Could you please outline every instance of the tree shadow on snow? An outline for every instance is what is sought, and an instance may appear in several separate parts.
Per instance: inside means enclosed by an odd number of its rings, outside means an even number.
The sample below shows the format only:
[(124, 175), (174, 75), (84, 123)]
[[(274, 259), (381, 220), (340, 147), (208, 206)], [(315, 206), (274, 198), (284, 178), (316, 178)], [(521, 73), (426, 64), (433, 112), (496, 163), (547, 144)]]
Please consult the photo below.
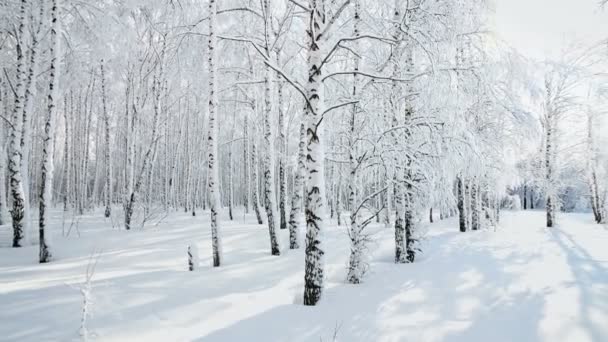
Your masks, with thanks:
[[(554, 228), (549, 230), (549, 235), (552, 241), (559, 246), (566, 256), (567, 262), (575, 279), (575, 285), (579, 291), (579, 315), (582, 325), (589, 334), (593, 341), (608, 341), (608, 329), (605, 324), (608, 317), (608, 270), (591, 256), (592, 255), (569, 234), (559, 228)], [(592, 312), (600, 313), (604, 320), (603, 324), (592, 320)]]
[(316, 307), (306, 307), (299, 304), (281, 305), (200, 337), (197, 341), (235, 341), (260, 339), (266, 341), (331, 341), (335, 328), (339, 327), (337, 334), (339, 341), (415, 341), (438, 340), (456, 341), (467, 340), (494, 341), (537, 341), (537, 327), (541, 318), (545, 302), (543, 293), (532, 293), (528, 290), (507, 291), (509, 284), (516, 283), (520, 275), (516, 270), (504, 266), (516, 264), (525, 265), (541, 255), (515, 252), (496, 253), (486, 246), (461, 246), (445, 245), (430, 257), (414, 264), (396, 265), (386, 262), (383, 257), (373, 263), (364, 284), (356, 285), (342, 284), (326, 289), (321, 304)]

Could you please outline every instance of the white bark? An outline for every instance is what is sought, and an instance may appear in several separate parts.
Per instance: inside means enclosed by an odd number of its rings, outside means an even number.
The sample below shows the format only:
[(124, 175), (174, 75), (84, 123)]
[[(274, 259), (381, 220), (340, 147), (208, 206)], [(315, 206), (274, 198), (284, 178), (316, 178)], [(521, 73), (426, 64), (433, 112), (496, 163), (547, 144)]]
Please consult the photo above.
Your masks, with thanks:
[(57, 36), (58, 22), (58, 7), (57, 0), (50, 0), (51, 10), (50, 42), (49, 54), (51, 59), (50, 66), (50, 79), (48, 91), (48, 104), (46, 121), (44, 127), (44, 132), (42, 158), (42, 167), (40, 189), (39, 218), (39, 259), (40, 263), (48, 262), (52, 258), (52, 254), (50, 244), (50, 235), (47, 229), (48, 223), (48, 211), (51, 206), (52, 197), (54, 166), (54, 125), (56, 113), (57, 84), (58, 74), (58, 40)]
[[(12, 119), (13, 128), (10, 137), (10, 155), (8, 167), (9, 171), (11, 194), (13, 202), (13, 206), (11, 212), (13, 231), (13, 247), (22, 247), (23, 240), (25, 237), (24, 225), (25, 205), (25, 194), (23, 185), (21, 164), (23, 156), (21, 142), (22, 136), (25, 94), (25, 76), (23, 47), (22, 42), (18, 41), (17, 50), (17, 64), (15, 88), (16, 93)], [(21, 0), (20, 7), (20, 21), (18, 29), (19, 40), (24, 39), (27, 1)]]
[(208, 107), (209, 114), (208, 119), (209, 131), (208, 140), (208, 181), (210, 204), (210, 214), (212, 242), (213, 266), (218, 268), (221, 264), (222, 255), (221, 236), (221, 229), (218, 217), (220, 206), (219, 176), (217, 159), (218, 155), (219, 129), (218, 131), (217, 112), (218, 101), (217, 90), (217, 86), (215, 78), (216, 72), (217, 50), (216, 20), (217, 14), (217, 0), (209, 0), (209, 22), (208, 55), (209, 90)]
[(323, 46), (326, 42), (323, 33), (326, 27), (325, 0), (310, 0), (310, 13), (307, 33), (308, 37), (307, 46), (307, 63), (308, 81), (306, 85), (307, 105), (308, 103), (306, 132), (307, 146), (306, 169), (306, 195), (307, 200), (305, 213), (307, 230), (306, 237), (305, 274), (304, 305), (315, 305), (321, 298), (324, 281), (324, 248), (321, 234), (325, 229), (325, 204), (324, 153), (319, 126), (324, 108), (322, 86), (322, 57)]

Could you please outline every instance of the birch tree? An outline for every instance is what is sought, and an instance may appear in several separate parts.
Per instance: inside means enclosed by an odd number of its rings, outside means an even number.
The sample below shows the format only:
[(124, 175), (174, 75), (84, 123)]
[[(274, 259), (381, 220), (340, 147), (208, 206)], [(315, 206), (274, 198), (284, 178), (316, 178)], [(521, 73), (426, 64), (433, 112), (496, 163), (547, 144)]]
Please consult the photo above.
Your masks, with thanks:
[(57, 36), (58, 26), (58, 7), (57, 0), (50, 0), (49, 3), (51, 8), (50, 41), (49, 53), (50, 57), (50, 68), (48, 95), (48, 105), (47, 116), (45, 120), (42, 159), (41, 181), (40, 186), (39, 219), (39, 263), (47, 263), (52, 257), (47, 228), (48, 224), (48, 211), (51, 206), (52, 197), (54, 166), (54, 125), (56, 114), (56, 108), (58, 69), (58, 40)]
[(208, 140), (208, 180), (210, 217), (211, 225), (213, 264), (214, 267), (219, 267), (222, 262), (221, 229), (218, 217), (220, 206), (219, 177), (217, 161), (218, 151), (218, 141), (219, 135), (217, 119), (217, 107), (218, 103), (217, 94), (217, 86), (215, 76), (216, 72), (217, 50), (217, 37), (215, 32), (217, 25), (217, 4), (216, 0), (209, 0), (209, 22), (208, 55), (209, 90), (208, 99), (208, 125), (209, 129)]

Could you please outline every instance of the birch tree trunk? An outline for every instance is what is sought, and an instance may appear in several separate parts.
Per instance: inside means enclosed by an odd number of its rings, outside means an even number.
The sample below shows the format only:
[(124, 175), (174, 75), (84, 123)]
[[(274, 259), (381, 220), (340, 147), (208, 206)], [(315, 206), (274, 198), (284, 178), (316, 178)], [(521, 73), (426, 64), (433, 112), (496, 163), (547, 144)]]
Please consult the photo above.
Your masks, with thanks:
[[(346, 183), (347, 193), (347, 205), (350, 211), (349, 224), (350, 252), (347, 276), (347, 283), (356, 284), (360, 283), (365, 271), (365, 266), (363, 261), (363, 257), (365, 238), (362, 236), (364, 227), (360, 223), (358, 219), (358, 210), (356, 209), (357, 195), (357, 171), (358, 165), (357, 161), (356, 138), (356, 120), (358, 108), (358, 103), (351, 106), (349, 119), (348, 142), (348, 175)], [(360, 16), (360, 0), (355, 0), (354, 5), (354, 37), (358, 38), (360, 35), (360, 27), (361, 23)], [(354, 62), (354, 68), (352, 96), (356, 99), (358, 96), (358, 74), (360, 63), (360, 58), (355, 55)], [(359, 48), (358, 40), (353, 47), (353, 51), (357, 52)]]
[(24, 76), (25, 78), (23, 46), (21, 42), (24, 37), (27, 1), (21, 0), (19, 13), (20, 19), (18, 30), (18, 34), (19, 38), (16, 45), (17, 57), (16, 83), (15, 88), (16, 93), (12, 119), (13, 128), (10, 137), (10, 155), (8, 167), (9, 171), (11, 194), (13, 202), (13, 206), (11, 212), (13, 231), (13, 247), (22, 247), (22, 241), (25, 237), (24, 233), (25, 195), (23, 185), (21, 168), (22, 158), (22, 148), (21, 144), (23, 123), (25, 92)]
[(266, 147), (264, 155), (264, 176), (266, 209), (270, 239), (271, 255), (280, 255), (280, 248), (277, 234), (278, 218), (276, 207), (276, 199), (274, 190), (275, 186), (274, 177), (274, 140), (272, 136), (271, 118), (272, 114), (271, 97), (271, 75), (270, 68), (266, 67), (264, 83), (265, 88), (264, 92), (265, 104), (263, 128), (264, 126), (264, 142)]
[[(30, 219), (31, 221), (30, 200), (32, 195), (30, 185), (29, 153), (32, 139), (31, 128), (32, 117), (34, 112), (34, 100), (37, 96), (37, 87), (36, 78), (38, 74), (39, 65), (38, 50), (44, 16), (44, 2), (39, 2), (39, 13), (35, 32), (31, 33), (31, 41), (28, 70), (26, 80), (25, 92), (22, 117), (23, 123), (21, 129), (22, 130), (20, 143), (21, 147), (21, 172), (23, 176), (22, 182), (24, 197), (24, 227), (27, 237), (31, 230)], [(34, 4), (30, 3), (31, 8), (30, 21), (30, 25), (34, 25), (35, 18), (33, 12), (33, 8)], [(25, 39), (20, 35), (19, 39)]]
[(326, 26), (325, 0), (310, 0), (310, 13), (307, 33), (308, 37), (307, 46), (307, 59), (308, 81), (306, 86), (307, 102), (307, 121), (306, 194), (307, 202), (305, 211), (307, 228), (306, 237), (305, 270), (304, 305), (315, 305), (320, 300), (324, 282), (324, 251), (321, 233), (325, 228), (324, 200), (325, 196), (324, 164), (324, 150), (319, 129), (319, 124), (323, 114), (324, 105), (322, 95), (322, 55), (324, 40), (323, 32)]
[(243, 173), (244, 177), (243, 198), (243, 203), (245, 214), (249, 214), (250, 190), (250, 180), (249, 157), (249, 126), (248, 113), (245, 113), (244, 117), (243, 132)]
[(546, 116), (545, 143), (545, 165), (546, 197), (546, 227), (549, 228), (553, 227), (555, 219), (554, 206), (554, 196), (553, 173), (553, 140), (554, 114), (552, 111), (551, 100), (552, 98), (551, 89), (548, 83), (546, 83), (547, 101), (545, 110), (547, 111)]
[(304, 112), (300, 129), (300, 137), (298, 147), (298, 151), (297, 166), (295, 172), (294, 186), (291, 205), (289, 223), (290, 249), (298, 249), (300, 244), (299, 239), (299, 227), (300, 217), (302, 210), (302, 204), (303, 186), (305, 166), (305, 160), (306, 156), (305, 152), (306, 138), (306, 115)]
[(478, 190), (478, 185), (476, 181), (476, 178), (472, 178), (471, 183), (471, 209), (471, 230), (479, 230), (480, 226), (479, 210), (478, 199), (479, 195)]
[(104, 136), (105, 144), (105, 195), (104, 199), (105, 209), (104, 216), (108, 219), (111, 215), (112, 187), (112, 166), (110, 148), (110, 117), (107, 108), (107, 101), (105, 83), (105, 76), (103, 60), (101, 62), (101, 77), (102, 99), (102, 106), (105, 128)]
[(230, 143), (227, 148), (228, 148), (228, 200), (229, 214), (229, 218), (231, 221), (234, 219), (233, 214), (233, 172), (234, 170), (232, 156), (232, 143)]
[(46, 121), (44, 127), (44, 132), (42, 158), (42, 167), (40, 189), (39, 218), (39, 263), (47, 263), (52, 257), (50, 244), (47, 236), (48, 210), (51, 206), (53, 181), (54, 165), (53, 157), (54, 153), (54, 123), (56, 114), (57, 80), (57, 60), (58, 50), (57, 27), (58, 13), (57, 0), (51, 0), (51, 18), (49, 54), (51, 59), (50, 66), (50, 78), (48, 92), (48, 105)]
[(594, 152), (595, 142), (593, 131), (594, 125), (592, 113), (587, 113), (587, 152), (588, 164), (587, 168), (588, 178), (588, 184), (590, 192), (590, 202), (596, 223), (602, 223), (604, 219), (603, 210), (604, 210), (602, 201), (600, 198), (600, 192), (598, 184), (596, 165), (596, 153)]
[(71, 177), (70, 173), (71, 163), (69, 143), (70, 132), (69, 128), (68, 111), (67, 100), (64, 100), (64, 119), (65, 123), (64, 128), (65, 139), (64, 144), (64, 151), (63, 174), (65, 185), (64, 190), (63, 203), (64, 209), (63, 207), (64, 212), (67, 211), (69, 199)]
[[(274, 173), (275, 171), (274, 157), (275, 151), (274, 147), (275, 143), (272, 132), (272, 127), (271, 122), (273, 109), (271, 102), (271, 97), (272, 73), (269, 67), (265, 65), (264, 84), (264, 115), (263, 119), (264, 141), (265, 146), (264, 155), (264, 182), (265, 186), (264, 193), (270, 239), (271, 255), (280, 255), (280, 248), (277, 233), (277, 229), (279, 225), (279, 220), (276, 203)], [(264, 24), (264, 30), (266, 45), (265, 49), (266, 55), (270, 58), (271, 51), (269, 45), (270, 44), (271, 22), (272, 18), (270, 4), (268, 0), (264, 0), (263, 4), (265, 13)]]
[[(279, 75), (278, 82), (278, 146), (279, 150), (278, 153), (279, 187), (279, 205), (280, 225), (280, 229), (287, 229), (286, 210), (286, 204), (287, 200), (286, 193), (286, 172), (285, 168), (286, 158), (286, 148), (285, 125), (285, 115), (283, 107), (283, 89), (284, 83)], [(277, 62), (279, 58), (279, 53), (277, 51)]]
[(216, 0), (209, 0), (209, 26), (208, 49), (209, 92), (208, 105), (209, 114), (208, 119), (209, 131), (208, 140), (208, 166), (209, 170), (208, 175), (209, 199), (212, 242), (213, 264), (214, 267), (219, 267), (222, 262), (221, 227), (219, 223), (218, 214), (220, 206), (219, 178), (218, 163), (217, 165), (219, 134), (217, 118), (217, 107), (218, 103), (217, 88), (215, 77), (216, 71), (217, 49), (216, 23), (217, 11), (217, 4)]
[(467, 228), (466, 221), (466, 216), (467, 216), (466, 212), (465, 201), (464, 196), (465, 198), (464, 186), (462, 176), (457, 176), (457, 204), (459, 215), (459, 226), (460, 232), (466, 232)]
[[(250, 157), (251, 161), (252, 193), (252, 203), (256, 216), (258, 224), (263, 224), (263, 221), (260, 208), (258, 171), (259, 169), (258, 162), (257, 143), (257, 139), (254, 138), (254, 140), (251, 145)], [(253, 137), (257, 136), (254, 132)]]

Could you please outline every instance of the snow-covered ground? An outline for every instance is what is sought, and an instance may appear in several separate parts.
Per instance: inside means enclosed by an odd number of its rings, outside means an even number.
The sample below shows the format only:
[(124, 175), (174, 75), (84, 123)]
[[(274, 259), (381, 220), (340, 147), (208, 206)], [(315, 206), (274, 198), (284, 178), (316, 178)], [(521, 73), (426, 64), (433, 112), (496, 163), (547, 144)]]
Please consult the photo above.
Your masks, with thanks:
[[(300, 305), (303, 285), (303, 250), (294, 251), (284, 250), (280, 258), (269, 255), (268, 229), (253, 223), (253, 217), (222, 222), (225, 266), (215, 269), (210, 267), (209, 225), (206, 216), (194, 217), (176, 212), (156, 227), (128, 232), (112, 228), (100, 215), (83, 217), (79, 222), (80, 238), (73, 231), (69, 238), (55, 237), (56, 261), (45, 265), (37, 264), (37, 248), (33, 246), (19, 249), (0, 248), (0, 341), (77, 341), (82, 298), (74, 286), (81, 283), (92, 251), (101, 251), (95, 274), (89, 332), (98, 341), (334, 341), (340, 341), (569, 341), (608, 341), (608, 228), (591, 223), (591, 215), (561, 215), (559, 227), (549, 230), (543, 228), (543, 212), (506, 212), (499, 231), (458, 233), (455, 222), (450, 220), (429, 225), (423, 247), (425, 253), (416, 264), (393, 265), (393, 230), (377, 226), (372, 228), (376, 242), (370, 249), (372, 255), (364, 285), (348, 285), (344, 283), (348, 244), (345, 227), (332, 227), (325, 233), (327, 286), (321, 304), (315, 308)], [(198, 243), (202, 267), (196, 272), (187, 272), (186, 250), (190, 241)], [(284, 248), (288, 232), (281, 231)]]

